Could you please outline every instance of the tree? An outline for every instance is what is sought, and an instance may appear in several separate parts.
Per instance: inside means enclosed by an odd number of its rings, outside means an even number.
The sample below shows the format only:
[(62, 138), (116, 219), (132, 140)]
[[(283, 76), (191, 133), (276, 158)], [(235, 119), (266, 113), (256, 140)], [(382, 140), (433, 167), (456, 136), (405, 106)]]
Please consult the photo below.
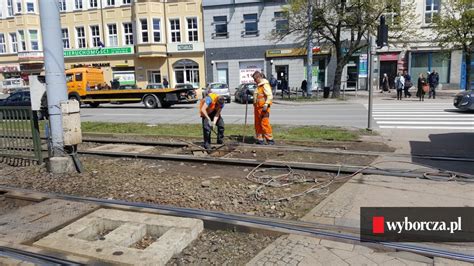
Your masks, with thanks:
[[(342, 71), (344, 67), (355, 53), (364, 50), (368, 45), (368, 36), (375, 33), (380, 16), (390, 11), (395, 15), (390, 18), (394, 26), (393, 28), (397, 34), (391, 33), (389, 37), (393, 39), (397, 39), (405, 35), (399, 32), (413, 28), (408, 26), (410, 22), (409, 17), (414, 18), (413, 12), (414, 8), (414, 0), (405, 0), (402, 6), (399, 0), (387, 0), (383, 1), (369, 0), (290, 0), (289, 5), (286, 9), (288, 16), (288, 29), (285, 31), (276, 32), (275, 36), (280, 40), (290, 35), (296, 36), (297, 40), (306, 43), (309, 37), (315, 43), (321, 43), (330, 44), (334, 50), (334, 54), (336, 58), (336, 64), (335, 77), (332, 85), (333, 89), (332, 98), (340, 97)], [(312, 8), (312, 22), (308, 23), (308, 10), (310, 4)]]
[(434, 41), (438, 42), (440, 46), (452, 49), (462, 49), (466, 67), (466, 79), (465, 88), (469, 90), (471, 82), (470, 80), (471, 66), (471, 57), (474, 51), (474, 4), (472, 0), (446, 0), (442, 2), (441, 13), (434, 17), (433, 22), (434, 30), (436, 34)]

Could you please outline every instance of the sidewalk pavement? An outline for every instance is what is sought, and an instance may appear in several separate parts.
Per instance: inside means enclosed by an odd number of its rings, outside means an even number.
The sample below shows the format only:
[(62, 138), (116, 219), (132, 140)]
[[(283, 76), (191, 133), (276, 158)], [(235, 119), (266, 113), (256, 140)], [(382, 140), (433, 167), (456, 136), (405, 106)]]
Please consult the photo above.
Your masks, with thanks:
[[(331, 194), (300, 220), (302, 221), (359, 228), (360, 214), (360, 207), (433, 207), (474, 206), (474, 185), (460, 182), (444, 182), (419, 179), (374, 175), (357, 175)], [(437, 257), (431, 258), (408, 252), (384, 252), (380, 250), (375, 250), (359, 244), (354, 244), (296, 235), (285, 235), (275, 241), (250, 261), (247, 265), (474, 265), (474, 264), (450, 260)], [(421, 169), (419, 165), (406, 164), (411, 162), (411, 158), (395, 158), (381, 156), (376, 162), (385, 162), (377, 167), (390, 168)], [(441, 249), (448, 249), (474, 255), (474, 243), (467, 243), (457, 246), (453, 244), (420, 244), (416, 245)], [(410, 141), (396, 136), (383, 134), (378, 138), (385, 142), (390, 136), (399, 153), (410, 153)], [(418, 135), (416, 139), (422, 139), (427, 137)], [(428, 167), (424, 167), (425, 171), (433, 171)]]
[[(318, 100), (305, 101), (299, 100), (298, 101), (292, 100), (288, 100), (286, 95), (282, 100), (282, 96), (277, 94), (274, 98), (273, 102), (276, 104), (289, 105), (312, 105), (335, 104), (360, 103), (368, 103), (368, 91), (347, 91), (343, 96), (341, 91), (341, 99), (323, 98), (321, 92), (318, 97), (314, 91), (313, 95), (313, 99), (319, 97)], [(441, 90), (437, 92), (436, 99), (428, 99), (427, 95), (425, 95), (425, 102), (444, 102), (448, 101), (452, 102), (453, 98), (460, 90)], [(396, 100), (396, 91), (391, 90), (391, 94), (387, 92), (381, 93), (378, 91), (373, 92), (373, 98), (375, 102), (378, 102)], [(411, 91), (412, 97), (410, 98), (405, 98), (401, 101), (418, 101), (418, 98), (416, 96), (416, 91)], [(295, 97), (293, 94), (292, 96), (293, 100)]]

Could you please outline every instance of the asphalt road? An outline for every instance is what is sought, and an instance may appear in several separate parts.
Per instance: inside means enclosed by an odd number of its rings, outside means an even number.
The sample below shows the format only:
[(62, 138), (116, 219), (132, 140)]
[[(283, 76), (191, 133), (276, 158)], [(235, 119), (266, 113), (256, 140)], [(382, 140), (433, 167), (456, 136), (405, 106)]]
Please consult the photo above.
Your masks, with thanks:
[[(365, 128), (367, 123), (367, 110), (362, 104), (356, 103), (335, 103), (333, 104), (317, 104), (297, 105), (275, 104), (272, 106), (270, 119), (273, 124), (306, 125), (322, 125), (341, 126)], [(145, 109), (142, 104), (137, 104), (117, 105), (107, 104), (102, 105), (98, 108), (81, 107), (81, 117), (82, 121), (123, 122), (141, 122), (150, 124), (169, 123), (199, 123), (201, 122), (198, 112), (198, 105), (175, 105), (168, 109)], [(222, 115), (226, 124), (243, 124), (245, 121), (245, 104), (232, 103), (226, 104)], [(248, 123), (253, 123), (253, 108), (250, 104), (248, 107)]]

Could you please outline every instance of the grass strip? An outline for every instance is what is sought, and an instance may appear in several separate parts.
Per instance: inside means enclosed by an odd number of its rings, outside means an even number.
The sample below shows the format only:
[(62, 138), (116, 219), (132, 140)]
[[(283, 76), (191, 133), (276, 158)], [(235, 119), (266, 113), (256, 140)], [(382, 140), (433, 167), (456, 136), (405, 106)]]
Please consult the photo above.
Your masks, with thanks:
[[(87, 133), (131, 134), (144, 135), (151, 135), (171, 137), (177, 136), (186, 137), (202, 137), (202, 128), (200, 124), (165, 124), (149, 125), (145, 123), (121, 123), (99, 122), (82, 122), (82, 132)], [(282, 140), (288, 140), (319, 141), (323, 140), (340, 141), (353, 141), (358, 140), (362, 132), (357, 130), (352, 130), (334, 127), (316, 126), (296, 126), (272, 125), (275, 139)], [(242, 136), (244, 129), (244, 125), (232, 124), (225, 125), (225, 136)], [(253, 125), (248, 125), (246, 136), (253, 136), (254, 132)]]

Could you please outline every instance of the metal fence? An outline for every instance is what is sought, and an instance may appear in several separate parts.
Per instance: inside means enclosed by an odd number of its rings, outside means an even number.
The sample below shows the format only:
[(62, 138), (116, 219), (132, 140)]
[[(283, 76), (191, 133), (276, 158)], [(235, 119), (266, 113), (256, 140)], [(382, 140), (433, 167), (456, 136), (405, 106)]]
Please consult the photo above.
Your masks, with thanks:
[(38, 119), (36, 113), (31, 110), (31, 107), (27, 106), (6, 106), (4, 107), (0, 107), (0, 157), (26, 159), (30, 159), (42, 163), (41, 139), (40, 136)]

